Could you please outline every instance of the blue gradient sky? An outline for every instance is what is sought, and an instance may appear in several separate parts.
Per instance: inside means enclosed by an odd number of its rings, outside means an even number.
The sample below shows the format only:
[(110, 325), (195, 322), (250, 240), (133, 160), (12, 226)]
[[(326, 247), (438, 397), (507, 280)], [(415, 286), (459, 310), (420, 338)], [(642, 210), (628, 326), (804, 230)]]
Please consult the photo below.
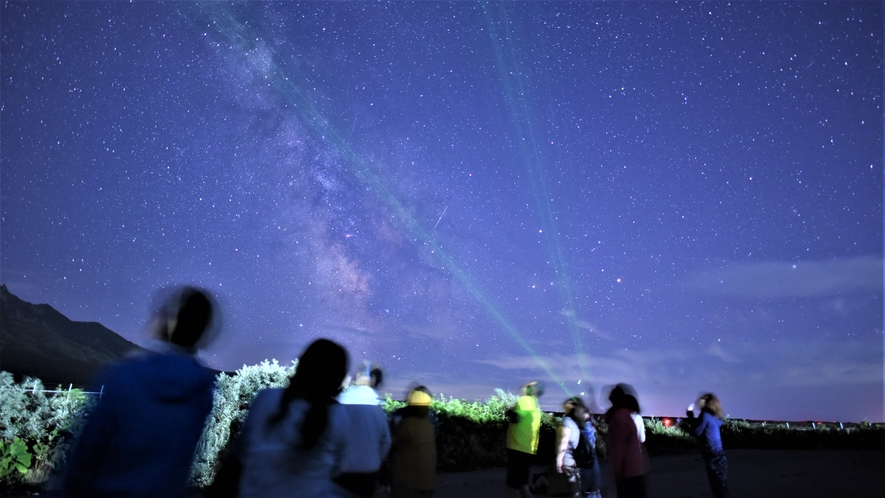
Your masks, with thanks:
[(537, 378), (549, 385), (541, 405), (554, 409), (569, 393), (601, 401), (607, 385), (624, 381), (636, 387), (645, 414), (678, 415), (702, 390), (716, 391), (731, 417), (792, 420), (883, 421), (883, 11), (882, 2), (246, 2), (4, 2), (2, 6), (2, 110), (0, 114), (0, 280), (24, 300), (50, 304), (73, 320), (100, 322), (131, 340), (143, 343), (150, 299), (161, 286), (187, 282), (207, 287), (223, 302), (224, 334), (204, 355), (211, 367), (233, 369), (271, 357), (288, 363), (315, 337), (329, 337), (347, 346), (354, 362), (371, 359), (386, 368), (394, 397), (414, 380), (448, 396), (479, 400)]

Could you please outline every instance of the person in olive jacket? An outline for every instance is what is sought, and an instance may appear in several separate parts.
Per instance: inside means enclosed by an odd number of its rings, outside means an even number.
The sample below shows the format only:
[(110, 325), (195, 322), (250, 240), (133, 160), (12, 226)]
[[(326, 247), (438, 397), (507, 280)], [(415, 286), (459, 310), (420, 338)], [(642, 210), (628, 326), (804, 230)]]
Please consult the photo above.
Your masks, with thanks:
[(394, 454), (393, 465), (393, 494), (398, 498), (425, 497), (432, 495), (436, 487), (436, 450), (434, 425), (430, 418), (431, 395), (421, 390), (415, 388), (408, 397), (408, 406), (401, 412), (402, 418), (393, 431), (392, 450)]

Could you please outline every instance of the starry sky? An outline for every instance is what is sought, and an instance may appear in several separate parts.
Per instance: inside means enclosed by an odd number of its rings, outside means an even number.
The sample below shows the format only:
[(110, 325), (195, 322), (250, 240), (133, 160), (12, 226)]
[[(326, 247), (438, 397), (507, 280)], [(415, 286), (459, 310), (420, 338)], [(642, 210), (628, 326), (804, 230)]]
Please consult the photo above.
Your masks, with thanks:
[(603, 410), (606, 387), (621, 381), (635, 386), (645, 415), (679, 415), (703, 390), (716, 392), (731, 417), (777, 420), (883, 421), (883, 4), (875, 1), (805, 2), (359, 2), (3, 1), (0, 117), (0, 280), (23, 300), (50, 304), (73, 320), (98, 322), (142, 345), (153, 295), (164, 286), (193, 283), (211, 290), (221, 304), (222, 336), (201, 355), (211, 367), (230, 370), (272, 358), (288, 364), (313, 338), (328, 337), (347, 346), (353, 363), (372, 359), (387, 371), (385, 390), (397, 398), (414, 381), (448, 397), (480, 400), (538, 378), (548, 386), (541, 406), (554, 410), (568, 394), (582, 395)]

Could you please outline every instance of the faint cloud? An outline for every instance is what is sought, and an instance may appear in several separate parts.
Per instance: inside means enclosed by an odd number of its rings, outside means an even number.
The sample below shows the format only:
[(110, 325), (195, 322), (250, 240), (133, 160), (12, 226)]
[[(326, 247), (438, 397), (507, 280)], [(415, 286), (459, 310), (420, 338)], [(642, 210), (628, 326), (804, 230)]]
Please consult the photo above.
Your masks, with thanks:
[(613, 341), (614, 339), (612, 336), (602, 331), (592, 323), (585, 321), (578, 321), (577, 323), (578, 327), (584, 330), (588, 331), (594, 335), (602, 339), (609, 341)]
[(822, 296), (843, 293), (881, 290), (883, 281), (883, 259), (872, 256), (813, 261), (797, 263), (785, 262), (740, 263), (724, 268), (698, 272), (689, 275), (684, 282), (687, 287), (701, 293), (755, 299), (767, 299)]
[[(741, 359), (742, 366), (752, 377), (769, 385), (789, 387), (820, 387), (845, 386), (882, 383), (882, 348), (880, 342), (877, 347), (870, 347), (870, 342), (860, 341), (818, 341), (774, 341), (770, 344), (742, 343), (734, 348), (734, 354)], [(745, 379), (733, 378), (733, 384), (739, 385)]]
[(574, 319), (578, 328), (585, 330), (602, 339), (608, 341), (613, 341), (614, 339), (611, 335), (601, 330), (594, 324), (584, 320), (578, 320), (577, 318), (576, 312), (572, 310), (565, 310), (560, 313), (569, 318)]
[(667, 365), (671, 363), (685, 363), (689, 354), (679, 349), (666, 350), (658, 349), (649, 351), (617, 350), (605, 355), (569, 354), (555, 354), (532, 356), (507, 356), (474, 360), (478, 363), (491, 365), (503, 370), (514, 371), (519, 370), (536, 373), (549, 372), (561, 381), (578, 380), (582, 379), (585, 373), (595, 381), (607, 384), (622, 382), (635, 382), (667, 376)]
[(841, 316), (848, 316), (850, 313), (850, 306), (848, 300), (840, 297), (831, 300), (825, 304), (825, 308)]
[(554, 354), (539, 356), (506, 356), (474, 360), (478, 363), (490, 365), (511, 372), (523, 371), (522, 377), (549, 372), (560, 381), (576, 381), (580, 379), (580, 364), (587, 365), (593, 384), (604, 385), (627, 382), (644, 391), (652, 391), (663, 387), (694, 386), (701, 380), (704, 385), (745, 391), (749, 386), (794, 388), (801, 387), (831, 387), (861, 385), (881, 383), (882, 367), (882, 344), (872, 348), (869, 341), (836, 341), (832, 340), (800, 341), (779, 340), (768, 343), (751, 342), (721, 343), (690, 348), (658, 348), (647, 350), (616, 350), (594, 356), (573, 354)]
[(429, 375), (425, 372), (397, 372), (397, 378), (383, 386), (384, 393), (389, 394), (392, 399), (404, 399), (409, 390), (418, 385), (422, 385), (428, 388), (435, 397), (455, 397), (459, 399), (471, 401), (484, 401), (496, 394), (494, 388), (490, 388), (489, 379), (482, 377), (468, 379)]
[(421, 325), (413, 324), (408, 324), (403, 326), (405, 330), (411, 333), (413, 338), (427, 338), (439, 340), (449, 340), (456, 337), (459, 337), (458, 331), (450, 324), (425, 324)]
[(371, 332), (357, 328), (333, 324), (320, 324), (316, 328), (324, 333), (336, 336), (357, 336), (367, 338), (375, 337), (373, 336), (376, 335)]
[(708, 347), (708, 353), (724, 362), (729, 363), (740, 363), (740, 359), (734, 354), (730, 351), (728, 351), (719, 343), (715, 343)]

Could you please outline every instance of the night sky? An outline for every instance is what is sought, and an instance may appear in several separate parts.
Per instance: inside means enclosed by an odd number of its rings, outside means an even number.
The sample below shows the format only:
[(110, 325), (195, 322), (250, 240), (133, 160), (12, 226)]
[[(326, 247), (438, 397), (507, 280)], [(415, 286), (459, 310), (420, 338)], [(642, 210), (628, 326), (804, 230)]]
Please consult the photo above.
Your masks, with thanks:
[(398, 398), (412, 381), (457, 398), (482, 399), (537, 378), (548, 385), (541, 406), (554, 410), (568, 394), (581, 394), (605, 409), (606, 385), (632, 383), (646, 415), (677, 415), (704, 390), (716, 392), (731, 417), (782, 420), (883, 421), (883, 4), (879, 2), (225, 2), (96, 2), (6, 1), (2, 3), (1, 281), (23, 300), (51, 305), (75, 321), (96, 321), (143, 345), (152, 296), (163, 286), (191, 283), (210, 289), (222, 304), (223, 334), (203, 355), (210, 367), (231, 370), (272, 357), (287, 364), (313, 339), (326, 336), (347, 346), (353, 364), (369, 358), (387, 370), (386, 391)]

